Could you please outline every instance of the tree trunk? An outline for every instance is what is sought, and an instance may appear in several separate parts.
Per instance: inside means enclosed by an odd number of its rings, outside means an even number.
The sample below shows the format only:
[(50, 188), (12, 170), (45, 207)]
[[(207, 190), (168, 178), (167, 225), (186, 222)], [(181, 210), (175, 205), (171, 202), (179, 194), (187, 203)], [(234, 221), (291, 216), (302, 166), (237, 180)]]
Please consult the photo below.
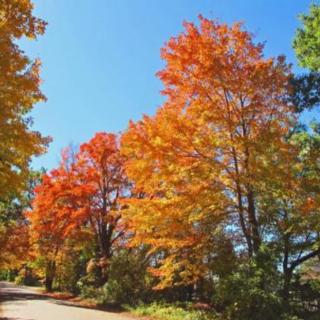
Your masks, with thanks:
[(255, 254), (258, 253), (261, 243), (259, 228), (258, 222), (256, 216), (255, 204), (253, 191), (249, 189), (247, 196), (248, 204), (248, 216), (251, 229), (253, 246), (253, 250)]
[(53, 283), (55, 275), (56, 267), (56, 265), (54, 261), (49, 261), (46, 269), (45, 284), (45, 290), (48, 292), (52, 292), (53, 288)]
[(288, 310), (289, 308), (290, 289), (290, 285), (292, 277), (292, 271), (289, 269), (288, 269), (284, 271), (284, 279), (282, 295), (283, 303), (285, 310)]
[(241, 228), (246, 240), (248, 248), (248, 254), (250, 258), (252, 257), (253, 253), (253, 249), (251, 236), (246, 225), (245, 219), (244, 216), (243, 197), (241, 187), (239, 181), (239, 174), (240, 176), (239, 170), (238, 161), (235, 148), (233, 146), (232, 148), (232, 152), (237, 178), (235, 179), (237, 194), (238, 206), (239, 212), (239, 216)]
[(103, 286), (108, 280), (109, 271), (108, 269), (110, 261), (109, 261), (111, 257), (111, 249), (112, 241), (111, 243), (113, 229), (112, 226), (106, 224), (102, 222), (101, 225), (99, 237), (99, 263), (100, 273), (98, 286)]
[(52, 292), (53, 288), (53, 278), (48, 276), (46, 276), (45, 283), (45, 288), (46, 292)]

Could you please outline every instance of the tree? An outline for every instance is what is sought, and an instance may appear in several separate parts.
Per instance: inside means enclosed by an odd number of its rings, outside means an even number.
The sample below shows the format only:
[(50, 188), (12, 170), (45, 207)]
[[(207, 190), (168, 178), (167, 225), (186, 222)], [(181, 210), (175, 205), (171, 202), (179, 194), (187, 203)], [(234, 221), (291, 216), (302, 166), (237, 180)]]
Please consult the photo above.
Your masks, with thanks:
[(31, 131), (32, 119), (26, 115), (33, 109), (35, 104), (46, 99), (40, 90), (40, 80), (39, 76), (40, 60), (31, 61), (17, 45), (17, 40), (25, 36), (31, 39), (35, 39), (45, 31), (46, 23), (32, 15), (33, 6), (29, 0), (0, 0), (0, 7), (0, 121), (1, 125), (0, 133), (1, 137), (0, 144), (0, 200), (4, 201), (13, 194), (17, 194), (23, 189), (28, 178), (29, 164), (32, 156), (42, 154), (45, 150), (49, 139), (41, 136), (39, 132)]
[(289, 292), (291, 284), (291, 280), (295, 272), (304, 265), (303, 264), (315, 257), (320, 256), (320, 239), (319, 234), (320, 212), (319, 208), (320, 200), (319, 177), (320, 146), (319, 125), (312, 125), (313, 131), (309, 132), (305, 130), (294, 133), (291, 138), (292, 142), (298, 147), (299, 152), (295, 161), (291, 166), (287, 176), (294, 175), (294, 182), (293, 191), (288, 188), (284, 196), (280, 197), (272, 197), (277, 200), (283, 203), (274, 210), (281, 214), (277, 223), (278, 231), (280, 235), (279, 243), (281, 243), (283, 252), (283, 256), (284, 288), (283, 288), (285, 300), (289, 300)]
[(31, 131), (32, 119), (28, 114), (38, 102), (44, 101), (45, 98), (40, 89), (40, 63), (38, 59), (34, 61), (30, 60), (18, 46), (18, 40), (24, 37), (35, 39), (44, 33), (46, 24), (44, 21), (33, 16), (33, 4), (28, 0), (0, 0), (0, 7), (0, 131), (0, 231), (0, 240), (1, 244), (0, 263), (2, 267), (12, 268), (26, 261), (29, 242), (28, 227), (22, 213), (30, 204), (30, 198), (32, 194), (29, 183), (37, 180), (29, 166), (32, 156), (39, 155), (44, 152), (50, 139), (42, 137), (39, 132)]
[(56, 262), (59, 255), (63, 250), (65, 244), (69, 237), (74, 236), (78, 233), (74, 230), (80, 225), (83, 220), (79, 219), (79, 221), (75, 220), (77, 202), (78, 198), (69, 191), (73, 189), (73, 177), (69, 161), (70, 153), (68, 148), (62, 152), (62, 159), (59, 168), (55, 169), (50, 172), (43, 175), (41, 184), (35, 188), (35, 197), (32, 204), (32, 209), (26, 212), (26, 216), (31, 224), (31, 235), (33, 247), (36, 256), (43, 260), (43, 265), (45, 276), (45, 286), (47, 291), (51, 291), (57, 267)]
[(0, 263), (0, 269), (12, 269), (19, 268), (23, 264), (27, 262), (28, 258), (30, 258), (29, 251), (30, 246), (29, 239), (29, 231), (27, 226), (21, 220), (6, 226), (0, 224), (0, 244), (1, 248)]
[(302, 28), (297, 29), (293, 45), (297, 57), (300, 65), (311, 70), (309, 74), (292, 75), (291, 86), (292, 84), (291, 100), (299, 113), (305, 110), (309, 110), (319, 105), (320, 101), (320, 77), (319, 73), (320, 69), (320, 58), (319, 54), (320, 48), (320, 36), (319, 32), (320, 24), (320, 6), (312, 3), (309, 14), (303, 14), (299, 17), (303, 24)]
[[(289, 290), (292, 289), (290, 282), (294, 274), (304, 268), (303, 264), (307, 263), (315, 257), (320, 256), (319, 233), (319, 180), (318, 182), (319, 172), (320, 146), (319, 141), (319, 123), (312, 123), (295, 129), (295, 132), (292, 137), (293, 142), (298, 146), (300, 151), (297, 161), (299, 167), (296, 173), (296, 177), (299, 182), (298, 191), (294, 197), (294, 201), (291, 199), (287, 206), (284, 223), (287, 230), (283, 238), (285, 251), (283, 264), (284, 268), (284, 293), (287, 301), (289, 294)], [(303, 24), (302, 28), (297, 29), (293, 45), (296, 55), (301, 66), (308, 68), (311, 72), (293, 77), (292, 81), (292, 101), (297, 107), (298, 112), (311, 109), (319, 106), (320, 100), (320, 59), (319, 55), (320, 43), (320, 36), (319, 32), (320, 24), (320, 6), (316, 4), (311, 4), (309, 14), (302, 14), (300, 18)], [(297, 217), (294, 213), (295, 206), (292, 206), (292, 202), (296, 203), (300, 202), (298, 209), (302, 216)], [(290, 252), (293, 257), (290, 264)]]
[(107, 272), (109, 261), (113, 253), (113, 248), (124, 235), (124, 227), (121, 223), (121, 207), (118, 199), (130, 195), (129, 186), (123, 168), (123, 158), (119, 152), (117, 135), (104, 133), (98, 133), (87, 143), (81, 144), (79, 152), (72, 153), (69, 148), (63, 152), (62, 161), (59, 167), (43, 177), (43, 183), (36, 190), (36, 195), (32, 210), (28, 215), (31, 221), (34, 238), (38, 244), (38, 248), (48, 260), (48, 284), (47, 289), (51, 289), (56, 267), (56, 259), (68, 240), (80, 237), (85, 230), (88, 236), (89, 229), (96, 245), (96, 259), (101, 271), (100, 285), (105, 283), (107, 279)]
[(320, 74), (316, 72), (312, 72), (304, 74), (297, 75), (293, 75), (290, 81), (291, 87), (291, 93), (289, 99), (291, 103), (295, 106), (297, 113), (300, 113), (306, 110), (310, 110), (320, 105)]
[(0, 240), (1, 244), (0, 259), (0, 268), (9, 269), (14, 269), (22, 265), (27, 261), (29, 254), (25, 253), (29, 251), (29, 236), (28, 223), (24, 216), (24, 211), (30, 209), (32, 199), (35, 186), (40, 183), (41, 172), (37, 171), (31, 171), (27, 183), (27, 189), (18, 196), (14, 196), (8, 199), (4, 202), (0, 202)]
[(300, 18), (303, 24), (303, 28), (298, 28), (293, 44), (294, 48), (300, 64), (303, 67), (309, 68), (311, 71), (320, 72), (320, 36), (319, 32), (320, 26), (320, 6), (314, 3), (310, 5), (310, 10), (309, 14), (302, 14)]
[(123, 238), (125, 231), (125, 227), (121, 222), (121, 206), (119, 200), (130, 196), (130, 190), (128, 181), (123, 168), (124, 157), (120, 155), (118, 137), (114, 134), (109, 134), (101, 132), (96, 134), (89, 142), (81, 145), (75, 166), (75, 170), (77, 178), (82, 187), (86, 187), (89, 191), (86, 200), (80, 205), (87, 213), (86, 218), (92, 229), (95, 234), (98, 248), (97, 257), (102, 270), (101, 284), (107, 281), (107, 270), (109, 261), (113, 254), (113, 247)]
[(167, 96), (167, 100), (154, 117), (145, 117), (138, 123), (131, 122), (122, 140), (122, 152), (128, 159), (126, 166), (127, 173), (137, 189), (148, 196), (142, 200), (130, 200), (128, 210), (137, 239), (151, 245), (153, 249), (166, 249), (166, 254), (159, 273), (164, 279), (163, 285), (170, 285), (176, 281), (177, 274), (185, 283), (203, 276), (205, 265), (201, 262), (214, 253), (207, 252), (208, 244), (214, 240), (214, 232), (220, 228), (231, 238), (237, 250), (243, 249), (250, 258), (257, 255), (264, 237), (260, 222), (262, 214), (259, 209), (259, 190), (262, 180), (266, 185), (269, 180), (284, 178), (283, 166), (275, 165), (275, 159), (280, 158), (288, 162), (294, 150), (285, 138), (294, 119), (293, 110), (284, 98), (288, 93), (290, 70), (282, 57), (267, 60), (263, 56), (263, 46), (254, 44), (250, 33), (243, 31), (240, 24), (235, 24), (231, 27), (200, 17), (200, 28), (191, 23), (185, 23), (185, 31), (178, 36), (170, 39), (160, 53), (167, 66), (157, 74), (164, 83), (163, 94)]

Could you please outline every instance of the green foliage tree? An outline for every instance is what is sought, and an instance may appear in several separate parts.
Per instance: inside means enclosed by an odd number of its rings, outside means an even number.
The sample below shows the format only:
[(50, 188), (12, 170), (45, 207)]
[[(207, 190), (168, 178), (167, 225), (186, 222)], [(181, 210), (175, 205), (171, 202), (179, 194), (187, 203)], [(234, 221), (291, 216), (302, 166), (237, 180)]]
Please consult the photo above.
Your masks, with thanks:
[(112, 258), (110, 266), (109, 280), (104, 286), (104, 298), (105, 302), (118, 304), (125, 303), (136, 303), (140, 301), (145, 301), (149, 300), (148, 297), (152, 296), (152, 287), (154, 283), (154, 279), (146, 272), (149, 265), (149, 260), (146, 254), (146, 250), (137, 249), (133, 250), (122, 249)]
[(300, 65), (310, 70), (312, 72), (293, 76), (292, 75), (291, 83), (292, 89), (290, 99), (292, 103), (296, 108), (297, 112), (299, 113), (305, 110), (309, 110), (320, 105), (320, 99), (320, 51), (320, 6), (316, 4), (312, 4), (310, 7), (310, 12), (307, 14), (303, 14), (299, 17), (302, 22), (302, 27), (298, 28), (293, 43), (293, 47)]
[(297, 57), (301, 66), (308, 68), (313, 71), (320, 71), (320, 11), (320, 6), (316, 4), (312, 4), (310, 7), (310, 11), (309, 14), (302, 14), (300, 18), (303, 24), (302, 28), (298, 28), (293, 44)]
[(292, 104), (296, 109), (297, 113), (300, 113), (306, 110), (310, 110), (320, 105), (320, 74), (316, 72), (312, 72), (304, 74), (298, 75), (293, 75), (290, 81), (291, 87), (291, 93), (289, 99)]

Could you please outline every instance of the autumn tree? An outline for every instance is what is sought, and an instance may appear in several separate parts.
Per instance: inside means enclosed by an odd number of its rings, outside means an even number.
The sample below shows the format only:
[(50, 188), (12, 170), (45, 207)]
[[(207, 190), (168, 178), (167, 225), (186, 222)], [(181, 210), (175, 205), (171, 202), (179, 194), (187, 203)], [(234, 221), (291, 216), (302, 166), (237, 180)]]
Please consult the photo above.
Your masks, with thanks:
[(26, 212), (26, 216), (31, 224), (31, 235), (34, 254), (43, 261), (43, 266), (45, 277), (45, 285), (47, 291), (51, 291), (57, 267), (56, 262), (57, 258), (62, 251), (67, 240), (71, 235), (76, 236), (74, 230), (83, 220), (76, 221), (74, 211), (77, 211), (77, 195), (74, 195), (69, 191), (74, 189), (73, 178), (69, 158), (71, 154), (69, 149), (65, 149), (62, 154), (62, 159), (58, 168), (42, 176), (42, 182), (35, 189), (35, 197), (32, 204), (32, 210)]
[(40, 60), (32, 61), (19, 47), (18, 40), (24, 37), (35, 39), (44, 33), (46, 24), (43, 20), (36, 18), (33, 14), (33, 6), (30, 1), (10, 0), (0, 0), (0, 133), (0, 240), (1, 244), (0, 261), (1, 268), (13, 268), (26, 262), (29, 243), (28, 229), (27, 224), (22, 214), (23, 210), (29, 207), (32, 194), (30, 182), (36, 180), (30, 168), (31, 157), (42, 154), (45, 150), (49, 139), (41, 136), (39, 132), (31, 131), (32, 119), (28, 114), (38, 102), (44, 101), (45, 98), (40, 89)]
[(0, 132), (1, 136), (0, 147), (0, 172), (1, 176), (0, 183), (0, 200), (4, 201), (6, 197), (19, 192), (23, 190), (28, 177), (29, 164), (32, 156), (42, 154), (45, 150), (48, 139), (41, 136), (39, 132), (33, 131), (30, 128), (32, 124), (32, 119), (27, 115), (37, 103), (46, 100), (40, 89), (40, 79), (39, 74), (40, 60), (31, 61), (19, 47), (16, 41), (24, 37), (31, 39), (35, 39), (44, 33), (46, 24), (44, 21), (33, 16), (33, 6), (30, 1), (20, 0), (0, 0), (0, 49), (1, 53), (0, 60), (0, 119), (1, 127)]
[[(250, 33), (243, 31), (240, 24), (235, 24), (231, 27), (200, 17), (200, 28), (191, 23), (185, 23), (185, 31), (175, 38), (171, 38), (161, 52), (161, 56), (166, 62), (166, 67), (157, 74), (164, 84), (163, 93), (168, 99), (154, 117), (146, 117), (138, 123), (131, 123), (122, 140), (123, 152), (129, 159), (126, 166), (127, 172), (137, 188), (149, 195), (144, 201), (131, 201), (130, 206), (137, 235), (156, 247), (170, 247), (173, 254), (167, 257), (163, 265), (165, 278), (173, 276), (169, 269), (177, 268), (182, 275), (193, 278), (202, 268), (191, 263), (193, 255), (197, 256), (201, 251), (198, 246), (205, 246), (211, 238), (206, 230), (209, 221), (211, 231), (224, 224), (232, 229), (233, 239), (252, 257), (259, 252), (263, 235), (259, 223), (261, 213), (258, 208), (259, 186), (262, 180), (283, 175), (281, 166), (274, 166), (274, 159), (280, 156), (289, 159), (291, 150), (285, 138), (293, 118), (291, 107), (284, 102), (290, 71), (283, 58), (267, 59), (263, 57), (263, 46), (254, 44)], [(177, 248), (193, 248), (186, 256), (191, 260), (184, 265), (183, 259), (174, 257)]]
[(121, 223), (121, 210), (119, 199), (128, 196), (130, 192), (128, 183), (123, 168), (123, 157), (120, 156), (117, 135), (98, 132), (88, 143), (81, 144), (79, 152), (73, 153), (66, 149), (63, 154), (60, 166), (43, 177), (43, 182), (37, 189), (33, 209), (28, 215), (31, 221), (34, 238), (38, 244), (39, 251), (48, 258), (52, 252), (48, 265), (49, 271), (47, 289), (51, 289), (56, 267), (56, 259), (68, 240), (78, 237), (89, 232), (93, 238), (97, 249), (94, 263), (101, 269), (100, 285), (107, 281), (107, 271), (109, 260), (113, 253), (114, 247), (124, 234), (124, 227)]
[(34, 193), (34, 188), (40, 181), (41, 171), (31, 171), (26, 184), (26, 190), (17, 196), (16, 195), (12, 196), (5, 201), (0, 202), (0, 241), (1, 245), (0, 258), (0, 269), (7, 270), (16, 270), (24, 266), (30, 257), (29, 253), (30, 241), (28, 223), (24, 216), (24, 211), (30, 209)]
[(20, 220), (8, 225), (0, 224), (0, 244), (1, 248), (0, 261), (0, 268), (3, 270), (7, 270), (19, 268), (28, 261), (30, 244), (29, 239), (29, 233), (28, 226)]
[(79, 183), (90, 190), (88, 197), (89, 203), (82, 206), (88, 210), (88, 218), (91, 226), (96, 234), (99, 248), (99, 257), (109, 260), (112, 255), (112, 245), (123, 236), (125, 230), (121, 228), (119, 222), (121, 218), (121, 206), (119, 200), (121, 198), (128, 197), (130, 194), (129, 184), (123, 168), (124, 159), (119, 152), (119, 142), (116, 134), (98, 133), (87, 143), (81, 145), (77, 158), (75, 169)]
[[(213, 271), (221, 280), (222, 274), (210, 266), (210, 261), (215, 261), (223, 247), (220, 262), (227, 256), (236, 258), (224, 263), (225, 268), (234, 265), (224, 277), (233, 283), (243, 276), (251, 276), (241, 282), (248, 284), (247, 293), (242, 296), (247, 302), (242, 304), (243, 314), (265, 315), (266, 319), (273, 318), (282, 307), (287, 308), (293, 277), (305, 262), (319, 255), (319, 202), (318, 178), (319, 158), (317, 134), (312, 136), (300, 131), (297, 125), (296, 109), (292, 102), (292, 74), (283, 57), (267, 58), (263, 57), (263, 45), (254, 43), (251, 34), (243, 30), (240, 24), (229, 26), (200, 17), (200, 26), (185, 22), (185, 31), (176, 37), (170, 39), (160, 53), (167, 65), (158, 74), (164, 85), (163, 94), (168, 98), (154, 116), (145, 116), (138, 123), (130, 122), (129, 127), (122, 137), (122, 152), (127, 158), (126, 171), (136, 190), (145, 196), (141, 199), (129, 199), (127, 212), (129, 224), (135, 235), (131, 245), (147, 244), (152, 252), (158, 252), (158, 260), (151, 271), (162, 279), (157, 288), (169, 287), (179, 284), (199, 283), (200, 279), (207, 279)], [(241, 295), (225, 299), (239, 316)], [(272, 280), (279, 276), (278, 283), (271, 286)], [(279, 304), (278, 293), (284, 303)]]
[[(289, 298), (289, 292), (294, 290), (290, 281), (295, 274), (303, 273), (304, 265), (315, 261), (314, 257), (320, 256), (319, 237), (319, 183), (318, 179), (319, 173), (320, 146), (319, 141), (319, 123), (314, 121), (307, 123), (306, 118), (302, 123), (297, 124), (290, 139), (298, 148), (299, 152), (295, 162), (291, 167), (295, 173), (295, 187), (282, 205), (282, 217), (277, 225), (283, 232), (279, 242), (283, 244), (284, 253), (283, 257), (284, 285), (284, 295), (286, 303)], [(302, 26), (297, 29), (293, 45), (299, 64), (310, 72), (291, 76), (291, 100), (295, 107), (298, 114), (305, 111), (316, 110), (320, 103), (320, 76), (318, 48), (320, 43), (319, 31), (320, 21), (320, 6), (314, 3), (310, 5), (309, 13), (299, 15)]]
[(282, 285), (281, 294), (283, 298), (285, 307), (289, 309), (290, 292), (293, 292), (292, 280), (294, 276), (298, 274), (305, 263), (310, 260), (320, 255), (319, 230), (320, 215), (319, 206), (320, 197), (319, 188), (319, 162), (320, 158), (319, 147), (319, 134), (315, 131), (307, 132), (303, 130), (292, 133), (289, 140), (297, 149), (296, 157), (288, 161), (287, 168), (284, 170), (285, 174), (281, 179), (270, 180), (268, 184), (263, 189), (263, 193), (260, 198), (260, 210), (264, 212), (265, 216), (261, 222), (265, 229), (266, 236), (265, 242), (273, 248), (275, 252), (279, 253), (278, 260), (282, 267)]

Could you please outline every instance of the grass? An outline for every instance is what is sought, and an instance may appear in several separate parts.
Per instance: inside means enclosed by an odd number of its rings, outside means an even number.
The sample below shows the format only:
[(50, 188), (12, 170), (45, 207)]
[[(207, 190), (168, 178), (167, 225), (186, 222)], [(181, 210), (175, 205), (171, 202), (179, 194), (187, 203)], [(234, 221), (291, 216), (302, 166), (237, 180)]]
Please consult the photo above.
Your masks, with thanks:
[(219, 318), (211, 312), (203, 310), (193, 310), (189, 308), (183, 306), (172, 304), (165, 304), (153, 303), (151, 304), (141, 304), (136, 307), (132, 307), (126, 306), (126, 309), (135, 315), (140, 316), (148, 316), (154, 319), (159, 320), (216, 320)]

